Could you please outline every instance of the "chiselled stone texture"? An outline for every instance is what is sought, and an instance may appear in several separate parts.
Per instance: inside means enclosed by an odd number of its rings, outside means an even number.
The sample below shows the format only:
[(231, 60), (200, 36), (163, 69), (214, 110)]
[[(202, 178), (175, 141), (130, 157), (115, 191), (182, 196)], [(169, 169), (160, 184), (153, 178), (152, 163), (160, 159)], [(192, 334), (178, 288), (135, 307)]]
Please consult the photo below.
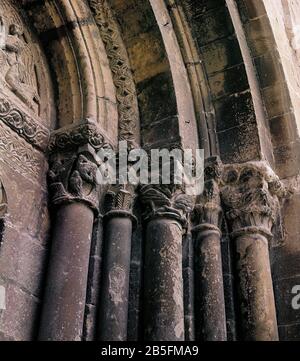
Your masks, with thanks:
[(17, 172), (27, 177), (32, 178), (35, 182), (39, 183), (43, 176), (42, 172), (46, 167), (44, 156), (40, 152), (33, 150), (31, 146), (23, 139), (18, 137), (13, 131), (5, 125), (0, 124), (0, 143), (1, 157), (2, 161), (8, 165), (12, 165), (16, 168)]

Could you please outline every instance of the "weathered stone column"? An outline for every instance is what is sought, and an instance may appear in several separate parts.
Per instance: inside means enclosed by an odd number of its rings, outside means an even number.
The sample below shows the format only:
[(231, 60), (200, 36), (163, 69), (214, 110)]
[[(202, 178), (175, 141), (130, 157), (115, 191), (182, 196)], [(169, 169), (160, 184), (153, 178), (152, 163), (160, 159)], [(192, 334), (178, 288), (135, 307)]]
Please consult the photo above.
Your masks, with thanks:
[(193, 221), (195, 225), (193, 231), (195, 242), (195, 256), (197, 265), (195, 275), (195, 280), (197, 295), (197, 300), (199, 304), (198, 314), (200, 339), (207, 341), (223, 341), (227, 339), (225, 306), (222, 265), (221, 248), (221, 240), (220, 223), (222, 211), (220, 204), (219, 184), (222, 170), (222, 166), (220, 162), (217, 158), (211, 158), (206, 161), (205, 172), (205, 187), (202, 195), (197, 198), (193, 214)]
[(56, 206), (51, 249), (43, 305), (39, 336), (39, 340), (79, 341), (82, 337), (90, 250), (94, 216), (94, 212), (98, 207), (98, 193), (96, 185), (96, 177), (97, 167), (90, 152), (82, 151), (76, 154), (57, 154), (54, 159), (49, 172), (50, 184), (50, 192), (52, 196), (52, 203)]
[(226, 211), (226, 217), (230, 226), (234, 249), (235, 268), (237, 280), (238, 301), (240, 316), (241, 338), (245, 340), (268, 341), (278, 340), (278, 331), (269, 256), (269, 242), (272, 237), (271, 231), (279, 211), (278, 196), (282, 196), (284, 191), (278, 178), (262, 161), (233, 166), (227, 166), (224, 175), (224, 186), (222, 190), (222, 198)]
[(187, 211), (191, 210), (191, 203), (188, 196), (184, 195), (180, 190), (176, 190), (174, 186), (150, 186), (141, 187), (141, 198), (146, 207), (145, 220), (147, 224), (146, 230), (144, 295), (145, 339), (149, 341), (180, 341), (184, 340), (184, 316), (183, 293), (182, 256), (182, 238), (183, 228), (186, 224), (186, 215)]
[(102, 341), (127, 341), (128, 302), (129, 294), (129, 281), (131, 253), (131, 243), (133, 224), (136, 220), (131, 211), (133, 196), (133, 192), (129, 192), (124, 188), (120, 188), (115, 191), (109, 191), (106, 199), (108, 208), (105, 217), (106, 225), (105, 230), (104, 261), (103, 274), (101, 286), (100, 304), (99, 311), (99, 339)]

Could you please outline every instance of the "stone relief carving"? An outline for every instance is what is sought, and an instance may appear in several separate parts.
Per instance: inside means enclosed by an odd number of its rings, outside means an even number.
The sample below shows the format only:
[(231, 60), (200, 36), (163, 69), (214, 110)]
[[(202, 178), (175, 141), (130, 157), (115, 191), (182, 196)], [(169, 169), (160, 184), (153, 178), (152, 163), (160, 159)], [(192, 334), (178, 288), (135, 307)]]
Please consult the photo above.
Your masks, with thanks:
[[(48, 83), (47, 70), (42, 53), (34, 40), (34, 36), (26, 22), (26, 17), (22, 9), (22, 4), (17, 1), (2, 0), (0, 3), (0, 85), (1, 89), (0, 93), (0, 121), (4, 123), (29, 143), (39, 150), (44, 151), (47, 149), (50, 133), (48, 129), (42, 124), (49, 121), (48, 117), (51, 104), (50, 98), (47, 98), (48, 104), (41, 104), (40, 91), (44, 94), (49, 94), (50, 84)], [(40, 85), (38, 79), (43, 80), (42, 89), (40, 90)], [(22, 149), (17, 146), (14, 150), (18, 149), (22, 153)], [(44, 116), (40, 118), (40, 111)], [(35, 157), (28, 156), (28, 160)], [(21, 153), (19, 158), (24, 157)], [(15, 157), (14, 154), (9, 157)], [(20, 143), (18, 140), (16, 144)], [(10, 156), (5, 155), (6, 158)]]
[(135, 85), (130, 67), (128, 56), (116, 21), (114, 17), (113, 12), (106, 0), (90, 0), (89, 3), (95, 14), (95, 20), (99, 28), (101, 36), (105, 46), (110, 64), (117, 95), (119, 118), (119, 140), (126, 140), (131, 148), (134, 148), (139, 142), (139, 115), (136, 91)]
[(32, 45), (27, 43), (25, 39), (23, 22), (16, 12), (14, 8), (5, 1), (0, 5), (0, 13), (4, 15), (0, 15), (0, 55), (1, 81), (5, 83), (12, 92), (33, 111), (35, 112), (40, 102), (37, 85), (37, 80), (35, 72), (35, 64), (32, 49)]
[(128, 190), (130, 188), (126, 185), (120, 185), (112, 188), (106, 193), (105, 202), (105, 210), (106, 212), (115, 211), (121, 210), (130, 212), (132, 208), (134, 197), (134, 193), (133, 189)]
[(0, 120), (2, 121), (11, 128), (18, 134), (34, 146), (43, 151), (47, 148), (50, 134), (48, 130), (44, 127), (36, 123), (36, 121), (31, 118), (23, 112), (15, 107), (13, 107), (9, 101), (3, 97), (0, 96)]
[(269, 238), (273, 237), (271, 231), (274, 224), (279, 216), (280, 206), (279, 200), (287, 195), (287, 191), (273, 171), (263, 162), (249, 162), (249, 163), (238, 165), (231, 165), (225, 166), (222, 182), (221, 195), (226, 217), (232, 229), (235, 234), (242, 232), (258, 232), (262, 233)]
[(98, 169), (97, 165), (92, 158), (90, 154), (84, 153), (77, 154), (56, 154), (51, 161), (50, 165), (50, 169), (48, 174), (49, 178), (50, 194), (52, 198), (52, 203), (56, 205), (65, 202), (84, 202), (94, 209), (98, 211), (98, 203), (99, 203), (96, 178)]
[(193, 201), (192, 197), (185, 194), (184, 193), (181, 186), (177, 185), (167, 185), (159, 184), (157, 185), (145, 185), (140, 187), (141, 200), (145, 207), (144, 218), (147, 221), (156, 218), (169, 218), (174, 219), (178, 221), (186, 228), (188, 223), (187, 215), (192, 211), (193, 207)]
[(7, 127), (0, 123), (0, 147), (1, 159), (11, 167), (15, 167), (16, 171), (26, 177), (30, 177), (38, 181), (41, 176), (41, 170), (44, 165), (44, 159), (41, 153), (34, 151), (30, 145), (26, 141), (19, 137)]
[(104, 209), (105, 217), (115, 217), (113, 216), (122, 217), (126, 217), (131, 219), (135, 228), (137, 224), (137, 218), (134, 216), (132, 211), (135, 197), (135, 191), (134, 187), (128, 184), (124, 185), (117, 184), (119, 185), (112, 186), (107, 192), (105, 196)]
[(90, 144), (93, 148), (97, 150), (101, 148), (113, 148), (105, 139), (105, 138), (98, 129), (96, 125), (86, 123), (88, 124), (82, 124), (78, 126), (62, 129), (52, 134), (49, 145), (49, 149), (51, 152), (55, 150), (66, 150), (85, 145)]
[(193, 211), (192, 220), (195, 225), (205, 224), (219, 228), (222, 211), (221, 205), (220, 192), (220, 185), (223, 169), (223, 165), (218, 157), (212, 157), (207, 159), (205, 163), (205, 181), (203, 193), (196, 199), (196, 204)]

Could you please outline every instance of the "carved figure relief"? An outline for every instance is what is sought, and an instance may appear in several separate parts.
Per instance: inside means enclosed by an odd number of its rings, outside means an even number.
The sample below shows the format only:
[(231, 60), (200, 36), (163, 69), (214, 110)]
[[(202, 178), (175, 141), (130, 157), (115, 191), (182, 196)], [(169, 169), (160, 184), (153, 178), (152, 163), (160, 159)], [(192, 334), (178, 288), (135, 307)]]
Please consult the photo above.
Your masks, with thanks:
[[(35, 111), (40, 102), (40, 98), (38, 93), (34, 61), (31, 47), (25, 40), (24, 29), (20, 19), (13, 19), (8, 17), (0, 16), (0, 57), (1, 81), (6, 83), (11, 91), (19, 97), (31, 110)], [(0, 12), (2, 10), (0, 5)]]
[(49, 172), (50, 190), (52, 197), (53, 204), (58, 204), (62, 202), (70, 202), (83, 201), (90, 205), (97, 210), (98, 206), (98, 199), (96, 182), (97, 172), (97, 165), (83, 154), (79, 154), (78, 157), (75, 155), (56, 157), (53, 161)]

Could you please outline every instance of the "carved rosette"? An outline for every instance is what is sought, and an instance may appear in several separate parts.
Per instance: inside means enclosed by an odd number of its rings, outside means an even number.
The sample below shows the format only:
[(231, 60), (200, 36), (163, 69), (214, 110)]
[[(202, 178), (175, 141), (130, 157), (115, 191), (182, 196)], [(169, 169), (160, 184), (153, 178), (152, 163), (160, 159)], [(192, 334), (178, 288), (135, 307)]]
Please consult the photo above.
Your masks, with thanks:
[(223, 165), (218, 157), (211, 157), (206, 160), (205, 169), (205, 181), (203, 193), (197, 198), (195, 207), (194, 208), (192, 216), (192, 220), (194, 225), (193, 231), (209, 230), (213, 230), (220, 234), (219, 230), (222, 211), (221, 204), (220, 195), (220, 191), (219, 187), (221, 179), (223, 169)]
[(232, 232), (232, 236), (235, 237), (247, 233), (259, 233), (270, 239), (272, 238), (272, 228), (279, 214), (279, 199), (285, 196), (286, 191), (279, 179), (274, 173), (271, 168), (263, 162), (249, 162), (249, 163), (238, 165), (231, 165), (225, 166), (221, 194), (222, 200), (225, 210), (225, 214)]
[(188, 224), (188, 216), (193, 208), (193, 201), (192, 197), (184, 193), (181, 186), (177, 185), (150, 185), (141, 185), (140, 191), (141, 197), (141, 201), (144, 206), (144, 221), (150, 221), (157, 218), (173, 219), (179, 222), (183, 228), (187, 228)]
[(77, 154), (57, 154), (53, 156), (50, 164), (49, 179), (49, 185), (51, 200), (54, 205), (59, 205), (65, 203), (80, 202), (86, 204), (94, 210), (98, 212), (99, 204), (99, 194), (97, 184), (97, 175), (98, 167), (91, 153), (85, 152)]

